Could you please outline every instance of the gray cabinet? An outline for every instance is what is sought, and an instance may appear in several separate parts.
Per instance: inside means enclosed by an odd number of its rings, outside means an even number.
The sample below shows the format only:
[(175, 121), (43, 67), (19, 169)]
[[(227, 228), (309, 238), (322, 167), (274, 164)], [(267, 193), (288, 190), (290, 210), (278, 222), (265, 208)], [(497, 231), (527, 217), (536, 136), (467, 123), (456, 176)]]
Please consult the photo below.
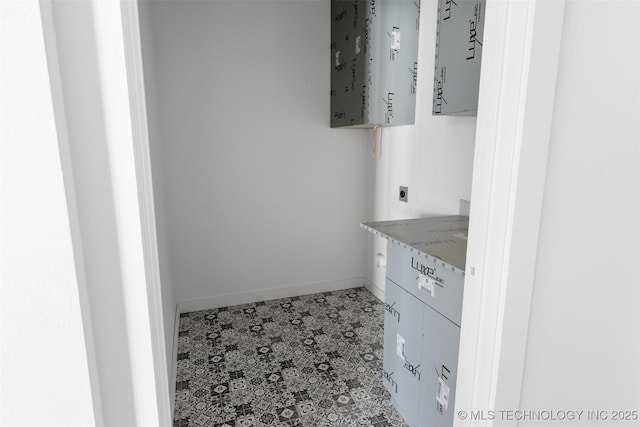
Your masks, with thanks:
[(422, 358), (423, 376), (420, 387), (421, 404), (419, 409), (418, 426), (449, 427), (453, 425), (454, 417), (455, 394), (457, 375), (457, 364), (459, 348), (460, 327), (427, 305), (423, 311), (422, 336)]
[[(387, 250), (387, 277), (392, 281), (405, 287), (419, 299), (458, 325), (460, 325), (462, 307), (461, 305), (463, 290), (461, 273), (450, 268), (446, 262), (432, 256), (427, 255), (416, 250), (412, 250), (401, 245), (389, 244)], [(423, 280), (419, 281), (419, 275), (423, 275)], [(466, 240), (464, 240), (465, 247), (466, 251)]]
[(434, 75), (433, 102), (433, 115), (473, 115), (477, 111), (481, 60), (483, 45), (485, 5), (485, 0), (438, 0), (438, 13)]
[(423, 322), (422, 302), (391, 281), (387, 280), (385, 294), (385, 322), (383, 370), (383, 383), (391, 395), (392, 402), (408, 424), (417, 426), (420, 389), (420, 363), (422, 355), (422, 335), (420, 326)]
[(463, 290), (468, 217), (460, 216), (443, 217), (369, 223), (361, 224), (364, 228), (387, 239), (387, 275), (385, 297), (383, 383), (391, 395), (393, 404), (410, 426), (449, 427), (453, 425)]
[(331, 0), (331, 115), (330, 119), (331, 127), (345, 127), (366, 128), (378, 125), (391, 126), (413, 124), (415, 120), (415, 101), (418, 63), (419, 0)]

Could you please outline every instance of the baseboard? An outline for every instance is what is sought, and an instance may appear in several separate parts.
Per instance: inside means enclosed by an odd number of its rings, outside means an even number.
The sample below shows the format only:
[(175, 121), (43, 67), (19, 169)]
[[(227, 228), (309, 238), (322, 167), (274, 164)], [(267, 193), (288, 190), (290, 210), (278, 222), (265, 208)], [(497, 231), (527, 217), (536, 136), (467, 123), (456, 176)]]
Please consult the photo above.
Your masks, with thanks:
[(176, 388), (177, 374), (177, 355), (178, 347), (179, 325), (180, 313), (178, 309), (178, 305), (176, 305), (175, 313), (174, 326), (174, 334), (172, 346), (172, 360), (171, 369), (170, 388), (171, 410), (171, 415), (173, 419), (175, 411)]
[(179, 302), (177, 306), (177, 314), (190, 312), (237, 305), (282, 298), (298, 296), (322, 292), (332, 291), (357, 287), (361, 287), (365, 285), (365, 279), (362, 277), (357, 277), (325, 282), (320, 282), (270, 289), (223, 295), (215, 297), (204, 298)]
[(385, 300), (385, 291), (383, 290), (374, 283), (371, 281), (365, 278), (364, 281), (364, 286), (375, 296), (382, 302), (386, 301)]

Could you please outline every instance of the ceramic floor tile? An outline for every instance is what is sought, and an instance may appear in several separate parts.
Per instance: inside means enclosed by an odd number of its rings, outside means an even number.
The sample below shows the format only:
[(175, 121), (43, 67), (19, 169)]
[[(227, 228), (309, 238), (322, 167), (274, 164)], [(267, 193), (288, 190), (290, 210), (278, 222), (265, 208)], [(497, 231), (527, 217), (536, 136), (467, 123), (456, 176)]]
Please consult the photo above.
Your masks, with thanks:
[(299, 426), (306, 427), (329, 426), (407, 426), (391, 404), (389, 395), (382, 385), (382, 354), (384, 307), (365, 287), (309, 295), (181, 314), (179, 326), (174, 427), (227, 426)]

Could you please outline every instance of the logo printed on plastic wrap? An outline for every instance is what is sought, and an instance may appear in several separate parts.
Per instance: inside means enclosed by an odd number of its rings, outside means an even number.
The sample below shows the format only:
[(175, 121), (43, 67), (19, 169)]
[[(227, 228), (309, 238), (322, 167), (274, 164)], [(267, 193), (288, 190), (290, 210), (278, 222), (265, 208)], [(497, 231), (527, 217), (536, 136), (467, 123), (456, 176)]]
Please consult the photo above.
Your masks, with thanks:
[(443, 18), (441, 19), (444, 21), (450, 19), (452, 15), (452, 8), (453, 6), (457, 6), (457, 3), (453, 0), (445, 0), (444, 3), (444, 7), (442, 13)]
[(436, 80), (436, 85), (434, 89), (435, 93), (435, 96), (433, 112), (435, 114), (441, 114), (442, 112), (443, 103), (446, 104), (448, 103), (444, 97), (444, 86), (446, 79), (446, 66), (442, 66), (440, 69), (440, 78)]
[(392, 92), (388, 92), (386, 100), (384, 98), (383, 101), (386, 105), (385, 120), (385, 124), (391, 124), (392, 121), (394, 116), (393, 113), (393, 100), (395, 95), (396, 94)]
[(418, 369), (420, 366), (420, 364), (414, 366), (413, 364), (412, 364), (405, 358), (404, 368), (408, 370), (415, 378), (416, 376), (419, 382), (421, 378), (421, 375)]
[(475, 59), (476, 47), (478, 44), (482, 48), (482, 43), (477, 38), (477, 28), (480, 20), (480, 16), (482, 5), (479, 3), (475, 5), (474, 14), (474, 19), (469, 19), (469, 47), (468, 49), (469, 53), (465, 60), (471, 60)]
[(391, 314), (395, 318), (397, 318), (397, 322), (400, 323), (400, 312), (395, 309), (394, 306), (396, 303), (396, 301), (395, 301), (391, 304), (385, 303), (385, 310)]
[(410, 89), (410, 93), (413, 95), (417, 94), (416, 93), (417, 83), (418, 63), (417, 62), (413, 62), (413, 68), (409, 67), (409, 70), (412, 76)]
[(398, 390), (398, 385), (392, 377), (393, 376), (393, 372), (389, 373), (383, 370), (383, 379), (389, 382), (391, 386), (395, 388), (395, 391), (397, 394)]

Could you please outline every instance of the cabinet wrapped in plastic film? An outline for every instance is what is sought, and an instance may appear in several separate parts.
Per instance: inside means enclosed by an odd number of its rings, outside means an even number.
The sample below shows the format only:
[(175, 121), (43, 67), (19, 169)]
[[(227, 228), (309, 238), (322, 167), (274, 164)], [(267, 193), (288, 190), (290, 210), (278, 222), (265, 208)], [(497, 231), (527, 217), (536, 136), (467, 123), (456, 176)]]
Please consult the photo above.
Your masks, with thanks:
[(475, 115), (478, 107), (479, 86), (483, 43), (485, 7), (486, 0), (438, 0), (438, 13), (434, 75), (433, 100), (433, 115)]
[(362, 223), (363, 228), (387, 239), (387, 262), (385, 292), (383, 383), (390, 394), (392, 402), (409, 426), (452, 427), (454, 421), (457, 374), (468, 227), (468, 216), (447, 216), (430, 218)]
[(331, 0), (331, 127), (371, 128), (377, 125), (390, 126), (414, 124), (418, 62), (419, 0)]

